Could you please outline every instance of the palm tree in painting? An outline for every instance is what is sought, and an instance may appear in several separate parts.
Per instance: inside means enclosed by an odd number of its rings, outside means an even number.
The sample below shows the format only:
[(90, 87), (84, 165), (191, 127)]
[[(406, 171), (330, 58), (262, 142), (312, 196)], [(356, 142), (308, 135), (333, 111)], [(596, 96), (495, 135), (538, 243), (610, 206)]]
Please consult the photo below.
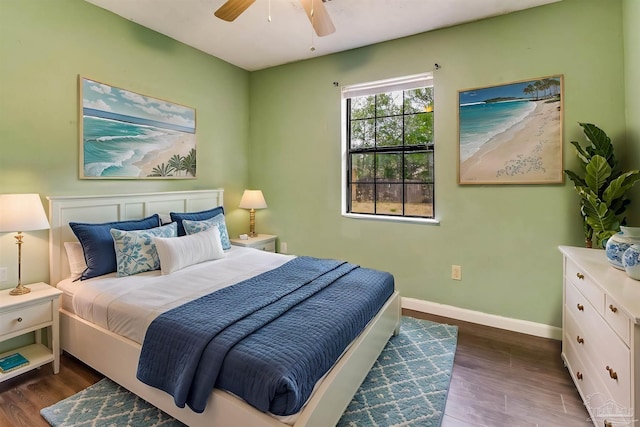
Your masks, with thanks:
[(183, 167), (187, 174), (189, 174), (194, 177), (196, 176), (196, 150), (192, 148), (186, 157), (183, 158)]
[(172, 173), (175, 169), (174, 168), (167, 165), (166, 166), (164, 162), (160, 165), (157, 165), (157, 166), (153, 168), (152, 173), (148, 176), (153, 177), (164, 177), (173, 176)]
[(181, 172), (179, 171), (185, 171), (186, 173), (186, 169), (184, 166), (184, 160), (185, 158), (177, 154), (174, 154), (169, 160), (167, 164), (167, 166), (172, 168), (175, 169), (177, 175)]
[(528, 85), (528, 86), (523, 89), (523, 91), (525, 94), (530, 96), (533, 97), (533, 93), (536, 91), (535, 87), (531, 84)]

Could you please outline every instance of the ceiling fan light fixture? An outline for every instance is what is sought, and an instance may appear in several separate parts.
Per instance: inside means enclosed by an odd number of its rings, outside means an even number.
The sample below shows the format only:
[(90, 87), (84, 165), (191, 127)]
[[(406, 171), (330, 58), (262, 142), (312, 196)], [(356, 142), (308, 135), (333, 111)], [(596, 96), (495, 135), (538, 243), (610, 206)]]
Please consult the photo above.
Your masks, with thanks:
[[(319, 37), (327, 36), (335, 32), (335, 28), (327, 11), (324, 6), (324, 0), (300, 0), (301, 3), (311, 23), (314, 30)], [(214, 15), (220, 19), (230, 22), (234, 20), (255, 2), (255, 0), (227, 0), (220, 8), (215, 11)], [(271, 6), (269, 1), (269, 7), (268, 22), (271, 22)]]

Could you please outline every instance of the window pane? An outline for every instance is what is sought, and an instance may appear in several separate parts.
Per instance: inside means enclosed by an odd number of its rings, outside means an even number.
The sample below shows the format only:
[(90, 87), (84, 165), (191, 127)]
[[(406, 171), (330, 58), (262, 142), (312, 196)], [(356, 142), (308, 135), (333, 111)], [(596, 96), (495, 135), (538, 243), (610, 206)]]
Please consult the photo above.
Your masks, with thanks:
[(402, 155), (399, 153), (383, 153), (385, 154), (377, 153), (376, 179), (381, 180), (398, 182), (402, 180)]
[(405, 215), (410, 216), (416, 216), (433, 218), (433, 184), (423, 184), (407, 183), (405, 186), (405, 196), (406, 200), (405, 207)]
[(350, 100), (351, 107), (350, 111), (351, 119), (355, 119), (370, 118), (374, 117), (375, 109), (375, 95), (369, 95), (371, 96), (355, 97)]
[(403, 98), (403, 91), (397, 91), (395, 92), (384, 93), (376, 95), (376, 117), (382, 117), (402, 114)]
[(373, 182), (374, 176), (374, 165), (375, 153), (362, 153), (360, 154), (352, 154), (351, 157), (352, 166), (351, 175), (351, 181), (354, 182), (364, 181)]
[(433, 183), (433, 151), (421, 152), (405, 154), (405, 172), (404, 177), (407, 182)]
[(398, 146), (402, 145), (402, 116), (398, 116), (396, 117), (392, 117), (377, 119), (376, 124), (376, 141), (378, 146)]
[(433, 112), (433, 88), (429, 87), (430, 88), (422, 88), (404, 91), (404, 114), (426, 112)]
[(402, 192), (402, 184), (400, 183), (394, 184), (387, 183), (376, 185), (377, 196), (376, 207), (376, 214), (393, 215), (403, 215)]
[(425, 145), (433, 142), (433, 113), (421, 113), (405, 116), (404, 115), (405, 121), (405, 145)]
[(351, 121), (351, 149), (374, 147), (375, 143), (375, 119), (365, 119), (363, 120), (357, 120)]
[(374, 184), (359, 184), (355, 183), (351, 185), (351, 212), (356, 213), (365, 213), (374, 214), (374, 201), (373, 194)]

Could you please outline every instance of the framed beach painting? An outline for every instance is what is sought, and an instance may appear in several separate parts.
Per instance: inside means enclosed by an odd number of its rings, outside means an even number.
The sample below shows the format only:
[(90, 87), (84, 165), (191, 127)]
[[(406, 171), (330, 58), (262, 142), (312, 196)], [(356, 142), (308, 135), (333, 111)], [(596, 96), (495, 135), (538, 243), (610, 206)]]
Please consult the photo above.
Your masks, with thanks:
[(79, 91), (81, 104), (79, 121), (80, 125), (80, 179), (192, 179), (196, 177), (196, 124), (195, 109), (144, 95), (79, 76)]
[(458, 170), (458, 184), (545, 184), (562, 183), (564, 179), (563, 168), (562, 128), (563, 120), (563, 75), (557, 75), (500, 85), (459, 91), (458, 126), (459, 143)]

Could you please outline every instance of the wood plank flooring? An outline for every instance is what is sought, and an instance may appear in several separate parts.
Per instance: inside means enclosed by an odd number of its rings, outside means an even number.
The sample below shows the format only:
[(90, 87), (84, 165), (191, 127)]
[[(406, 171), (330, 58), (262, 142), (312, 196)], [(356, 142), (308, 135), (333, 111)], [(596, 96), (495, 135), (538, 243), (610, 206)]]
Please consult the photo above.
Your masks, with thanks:
[[(499, 427), (536, 426), (554, 427), (593, 426), (588, 420), (588, 415), (560, 357), (560, 342), (516, 333), (412, 311), (404, 310), (403, 315), (459, 325), (459, 337), (451, 383), (442, 427), (463, 427), (495, 426)], [(60, 373), (54, 376), (50, 365), (29, 372), (0, 384), (0, 427), (49, 427), (39, 413), (40, 410), (79, 391), (100, 380), (103, 376), (70, 356), (63, 354)]]

